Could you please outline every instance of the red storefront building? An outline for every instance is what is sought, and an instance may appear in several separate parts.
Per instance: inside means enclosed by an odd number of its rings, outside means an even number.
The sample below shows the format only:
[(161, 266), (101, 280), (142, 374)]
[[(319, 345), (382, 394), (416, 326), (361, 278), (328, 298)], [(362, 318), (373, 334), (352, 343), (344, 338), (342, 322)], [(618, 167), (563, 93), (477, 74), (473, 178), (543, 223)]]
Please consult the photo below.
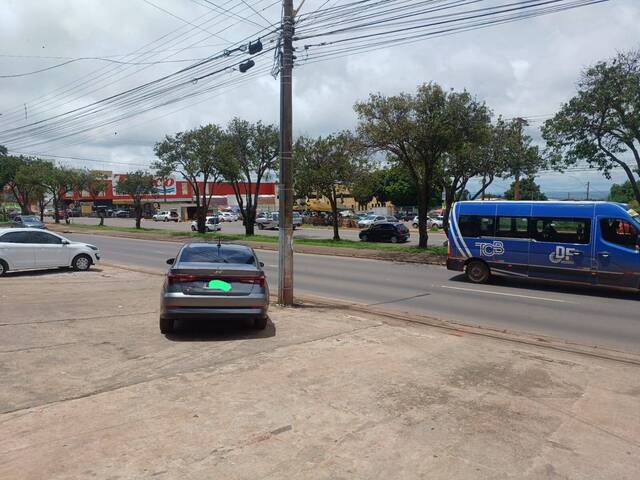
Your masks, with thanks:
[[(170, 177), (163, 180), (159, 178), (156, 181), (156, 193), (144, 196), (143, 207), (146, 213), (151, 214), (159, 210), (170, 210), (177, 211), (182, 219), (193, 218), (195, 211), (195, 198), (193, 189), (187, 181)], [(116, 184), (127, 175), (108, 172), (104, 172), (104, 178), (107, 185), (104, 192), (100, 193), (94, 201), (88, 192), (74, 192), (67, 195), (66, 202), (69, 206), (73, 204), (81, 206), (84, 214), (88, 214), (90, 208), (94, 209), (99, 206), (109, 208), (127, 208), (132, 205), (132, 199), (125, 195), (121, 195), (116, 192)], [(218, 183), (214, 185), (208, 184), (207, 189), (207, 194), (210, 201), (210, 211), (214, 212), (218, 210), (237, 209), (237, 200), (232, 185), (228, 183)], [(262, 182), (258, 197), (258, 211), (272, 211), (277, 209), (277, 203), (276, 194), (278, 185), (274, 182)], [(243, 184), (240, 189), (242, 193), (246, 193), (247, 185)], [(256, 193), (256, 185), (251, 183), (251, 193)]]

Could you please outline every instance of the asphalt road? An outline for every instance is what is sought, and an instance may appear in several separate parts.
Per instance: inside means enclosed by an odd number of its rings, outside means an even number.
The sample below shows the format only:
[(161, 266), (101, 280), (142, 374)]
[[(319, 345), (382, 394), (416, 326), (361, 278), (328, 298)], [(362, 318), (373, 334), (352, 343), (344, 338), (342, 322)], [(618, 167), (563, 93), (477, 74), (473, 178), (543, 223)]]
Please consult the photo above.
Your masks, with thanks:
[[(295, 254), (295, 284), (297, 292), (346, 300), (396, 312), (410, 312), (462, 323), (549, 336), (584, 344), (607, 346), (635, 352), (640, 351), (640, 318), (638, 311), (640, 298), (638, 294), (611, 290), (542, 284), (519, 280), (499, 280), (487, 285), (478, 286), (467, 283), (461, 275), (436, 266), (394, 263), (371, 260), (301, 254)], [(102, 250), (103, 261), (127, 265), (166, 269), (165, 260), (177, 254), (179, 243), (127, 239), (103, 236), (72, 234), (69, 238), (95, 244)], [(263, 262), (272, 289), (277, 288), (277, 252), (259, 251), (258, 255)]]
[[(333, 232), (330, 227), (303, 227), (295, 230), (294, 235), (297, 238), (324, 239), (328, 239), (332, 238)], [(145, 228), (150, 228), (167, 229), (181, 231), (188, 231), (190, 228), (190, 222), (156, 222), (144, 219), (142, 226)], [(232, 234), (244, 234), (244, 228), (239, 220), (235, 222), (222, 222), (222, 232)], [(125, 227), (134, 227), (135, 223), (134, 219), (117, 218), (107, 218), (105, 221), (106, 225)], [(342, 239), (358, 241), (359, 230), (351, 229), (340, 229), (340, 235)], [(429, 238), (430, 245), (442, 245), (447, 236), (442, 233), (430, 233)], [(99, 220), (95, 218), (81, 217), (71, 219), (73, 223), (95, 225)], [(418, 234), (417, 230), (413, 229), (409, 223), (405, 223), (411, 229), (411, 237), (408, 243), (410, 245), (418, 245)], [(259, 232), (261, 235), (278, 236), (278, 230), (264, 230)]]

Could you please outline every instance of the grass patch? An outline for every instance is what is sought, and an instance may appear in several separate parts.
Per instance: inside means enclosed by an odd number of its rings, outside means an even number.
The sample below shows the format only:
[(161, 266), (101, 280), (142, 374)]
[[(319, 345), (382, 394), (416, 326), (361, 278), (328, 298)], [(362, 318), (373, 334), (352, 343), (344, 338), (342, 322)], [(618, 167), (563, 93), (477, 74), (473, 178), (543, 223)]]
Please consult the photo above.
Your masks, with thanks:
[[(122, 227), (105, 225), (101, 227), (97, 225), (73, 224), (68, 227), (76, 229), (121, 232), (164, 236), (182, 238), (197, 238), (209, 240), (220, 238), (229, 241), (244, 241), (277, 244), (278, 236), (256, 235), (249, 237), (242, 234), (230, 234), (218, 232), (213, 232), (202, 234), (191, 231), (179, 231), (149, 228)], [(362, 250), (371, 250), (419, 254), (426, 253), (438, 255), (445, 255), (447, 251), (446, 247), (438, 246), (431, 246), (426, 249), (422, 249), (415, 246), (385, 243), (373, 243), (348, 240), (317, 239), (295, 238), (295, 244), (337, 248), (350, 248)]]

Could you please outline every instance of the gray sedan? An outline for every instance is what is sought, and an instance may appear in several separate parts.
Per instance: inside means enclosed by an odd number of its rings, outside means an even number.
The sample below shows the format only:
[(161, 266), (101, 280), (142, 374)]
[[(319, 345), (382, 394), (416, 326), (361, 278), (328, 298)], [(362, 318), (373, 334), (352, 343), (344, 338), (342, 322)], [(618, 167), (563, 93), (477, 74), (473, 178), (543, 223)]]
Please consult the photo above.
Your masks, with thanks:
[(46, 227), (44, 223), (40, 221), (38, 217), (34, 215), (20, 215), (13, 218), (13, 227), (20, 228), (34, 228), (45, 229)]
[(162, 333), (171, 333), (174, 328), (174, 320), (207, 319), (211, 320), (245, 318), (253, 319), (255, 328), (264, 329), (267, 324), (267, 314), (269, 303), (269, 290), (262, 264), (257, 258), (252, 248), (243, 245), (200, 242), (192, 242), (184, 245), (176, 258), (167, 260), (171, 267), (167, 273), (161, 296), (160, 329)]

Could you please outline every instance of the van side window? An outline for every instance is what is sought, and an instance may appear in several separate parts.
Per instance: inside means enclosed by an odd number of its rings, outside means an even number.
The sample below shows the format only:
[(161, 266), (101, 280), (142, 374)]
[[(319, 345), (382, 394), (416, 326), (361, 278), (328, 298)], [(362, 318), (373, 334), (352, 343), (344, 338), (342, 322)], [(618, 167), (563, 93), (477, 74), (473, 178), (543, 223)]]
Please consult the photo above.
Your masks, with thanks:
[(496, 237), (515, 238), (529, 238), (528, 217), (516, 217), (500, 216), (497, 217), (495, 235)]
[(536, 218), (532, 219), (532, 236), (535, 240), (540, 242), (563, 243), (588, 244), (590, 241), (591, 219), (581, 218), (560, 218), (545, 217), (541, 218)]
[(487, 217), (476, 215), (460, 215), (458, 221), (461, 235), (464, 237), (492, 237), (494, 234), (494, 217)]
[(600, 219), (600, 227), (603, 240), (612, 243), (631, 248), (636, 248), (638, 237), (638, 233), (635, 227), (628, 222), (620, 219)]

